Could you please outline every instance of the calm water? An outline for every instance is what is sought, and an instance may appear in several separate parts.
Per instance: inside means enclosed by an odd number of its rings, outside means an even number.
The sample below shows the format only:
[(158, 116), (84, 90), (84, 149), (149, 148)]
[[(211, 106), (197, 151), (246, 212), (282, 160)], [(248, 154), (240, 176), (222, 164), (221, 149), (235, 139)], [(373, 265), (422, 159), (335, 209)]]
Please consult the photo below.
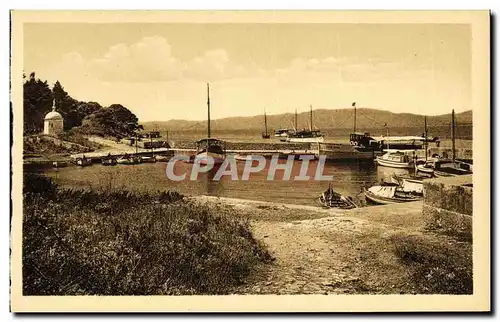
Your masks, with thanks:
[[(74, 188), (88, 188), (107, 187), (118, 188), (122, 187), (132, 190), (145, 191), (174, 190), (187, 195), (206, 195), (307, 205), (317, 205), (317, 197), (328, 187), (329, 181), (300, 181), (292, 180), (288, 181), (282, 180), (283, 171), (277, 171), (276, 180), (271, 181), (267, 180), (268, 165), (262, 172), (251, 174), (248, 181), (237, 180), (233, 181), (230, 176), (224, 176), (218, 181), (212, 180), (216, 171), (200, 174), (197, 181), (186, 180), (178, 182), (170, 180), (166, 175), (167, 163), (154, 163), (152, 164), (128, 165), (120, 165), (109, 167), (94, 165), (82, 168), (73, 166), (65, 168), (42, 170), (48, 175), (64, 186)], [(335, 190), (342, 194), (354, 197), (359, 194), (364, 186), (370, 186), (393, 173), (407, 173), (408, 170), (379, 167), (372, 163), (364, 164), (344, 164), (326, 163), (323, 173), (325, 175), (333, 175), (332, 183)], [(175, 174), (187, 173), (188, 178), (193, 165), (177, 161), (174, 171)], [(292, 179), (300, 173), (301, 161), (294, 161), (291, 177)], [(311, 161), (307, 174), (314, 176), (316, 169), (317, 161)], [(243, 172), (244, 162), (237, 162), (238, 175), (240, 179)], [(38, 171), (33, 169), (25, 171)]]

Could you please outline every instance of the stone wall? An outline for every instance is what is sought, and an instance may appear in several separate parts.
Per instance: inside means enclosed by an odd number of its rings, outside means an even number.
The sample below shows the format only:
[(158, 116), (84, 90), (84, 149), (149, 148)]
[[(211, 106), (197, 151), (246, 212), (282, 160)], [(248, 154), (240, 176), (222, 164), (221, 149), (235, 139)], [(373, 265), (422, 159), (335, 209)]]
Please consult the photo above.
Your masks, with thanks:
[(452, 235), (461, 236), (467, 238), (472, 238), (473, 193), (472, 180), (472, 175), (464, 175), (462, 176), (424, 180), (424, 194), (423, 215), (428, 229), (437, 230)]

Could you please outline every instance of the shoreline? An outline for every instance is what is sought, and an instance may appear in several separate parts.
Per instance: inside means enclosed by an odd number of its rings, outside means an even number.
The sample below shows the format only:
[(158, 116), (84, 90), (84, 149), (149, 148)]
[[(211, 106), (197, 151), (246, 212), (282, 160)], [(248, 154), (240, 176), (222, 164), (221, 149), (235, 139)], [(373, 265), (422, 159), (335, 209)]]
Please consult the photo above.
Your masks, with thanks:
[[(318, 154), (317, 148), (314, 143), (294, 143), (280, 142), (273, 139), (265, 141), (254, 139), (248, 139), (244, 141), (232, 140), (228, 140), (226, 148), (233, 153), (241, 153), (248, 154), (252, 153), (265, 155), (282, 153), (313, 153)], [(110, 154), (119, 155), (125, 153), (134, 154), (136, 150), (135, 147), (108, 139), (94, 136), (90, 136), (89, 140), (102, 146), (102, 148), (84, 153), (60, 153), (43, 155), (39, 153), (37, 157), (29, 157), (38, 153), (33, 153), (27, 154), (23, 160), (23, 164), (29, 164), (50, 165), (53, 161), (70, 163), (75, 157), (83, 155), (94, 157)], [(190, 153), (186, 151), (195, 148), (195, 139), (177, 141), (171, 140), (172, 144), (172, 148), (152, 149), (137, 148), (138, 153), (151, 153), (156, 150), (159, 154), (166, 151), (175, 151), (181, 154)], [(457, 157), (464, 159), (473, 159), (472, 148), (472, 140), (457, 140), (456, 149)], [(448, 155), (452, 153), (451, 146), (451, 140), (443, 140), (439, 148), (432, 145), (428, 147), (431, 154), (444, 154)], [(347, 139), (337, 140), (325, 140), (325, 144), (334, 143), (348, 143)], [(423, 155), (422, 150), (415, 150), (419, 153)]]
[[(460, 260), (469, 256), (472, 245), (449, 236), (427, 229), (425, 219), (422, 213), (423, 201), (407, 203), (366, 207), (344, 210), (286, 204), (271, 202), (204, 196), (198, 196), (191, 199), (201, 203), (229, 208), (234, 215), (249, 220), (251, 229), (256, 239), (265, 243), (274, 259), (272, 264), (263, 266), (251, 274), (244, 284), (234, 289), (233, 294), (421, 294), (429, 292), (425, 287), (434, 288), (433, 293), (447, 293), (444, 281), (431, 279), (425, 282), (425, 286), (415, 283), (417, 277), (425, 279), (425, 274), (442, 264), (432, 256), (445, 256), (447, 260), (453, 260), (453, 256), (434, 254), (434, 252), (445, 253), (450, 249)], [(401, 249), (405, 251), (416, 252), (431, 262), (436, 261), (431, 268), (422, 267), (417, 263), (410, 264), (401, 258)]]

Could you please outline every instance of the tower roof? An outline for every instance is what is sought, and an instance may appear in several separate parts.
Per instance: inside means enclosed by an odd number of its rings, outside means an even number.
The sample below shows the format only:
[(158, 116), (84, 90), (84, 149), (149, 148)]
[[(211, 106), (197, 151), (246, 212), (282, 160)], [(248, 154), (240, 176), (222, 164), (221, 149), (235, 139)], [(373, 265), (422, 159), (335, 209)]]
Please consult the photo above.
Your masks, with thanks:
[(45, 116), (45, 120), (57, 119), (61, 119), (62, 120), (63, 118), (61, 114), (55, 111), (55, 106), (54, 106), (51, 112), (50, 112)]

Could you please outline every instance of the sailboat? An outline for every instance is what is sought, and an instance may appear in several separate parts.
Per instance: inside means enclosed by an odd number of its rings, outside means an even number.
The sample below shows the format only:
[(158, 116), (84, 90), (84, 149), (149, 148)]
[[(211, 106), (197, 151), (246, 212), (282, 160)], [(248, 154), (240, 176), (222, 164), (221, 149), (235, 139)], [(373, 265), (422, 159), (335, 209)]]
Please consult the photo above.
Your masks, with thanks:
[(295, 117), (295, 131), (289, 134), (286, 141), (294, 143), (320, 143), (324, 141), (324, 136), (320, 130), (313, 130), (313, 115), (312, 106), (310, 106), (310, 130), (303, 129), (301, 130), (297, 130), (297, 111)]
[[(468, 174), (472, 173), (471, 165), (467, 163), (456, 160), (455, 137), (455, 113), (453, 109), (452, 111), (451, 133), (452, 139), (452, 159), (438, 159), (432, 162), (428, 162), (424, 165), (417, 166), (417, 170), (420, 172), (424, 172), (426, 169), (428, 174), (432, 174), (437, 177), (445, 177), (461, 175)], [(432, 173), (431, 170), (431, 166), (432, 168)]]
[(197, 149), (195, 157), (197, 159), (199, 159), (200, 164), (206, 165), (209, 161), (210, 156), (213, 160), (214, 164), (221, 164), (224, 160), (226, 156), (225, 141), (219, 140), (211, 137), (211, 133), (210, 106), (210, 90), (208, 82), (207, 85), (207, 103), (208, 115), (207, 119), (208, 121), (207, 138), (202, 139), (196, 142), (197, 144)]
[(428, 137), (427, 120), (427, 116), (424, 116), (424, 139), (425, 157), (425, 161), (423, 162), (420, 161), (416, 161), (415, 166), (415, 170), (416, 174), (421, 173), (422, 173), (429, 176), (433, 176), (434, 174), (434, 164), (435, 160), (431, 159), (428, 159)]
[(346, 162), (355, 161), (359, 162), (364, 161), (373, 161), (380, 150), (380, 146), (378, 141), (371, 137), (369, 133), (360, 133), (356, 131), (356, 102), (352, 102), (352, 106), (354, 109), (354, 127), (353, 131), (350, 135), (350, 144), (338, 143), (320, 143), (318, 151), (319, 155), (325, 155), (327, 160), (338, 162)]
[(267, 115), (265, 110), (264, 112), (264, 119), (265, 131), (266, 132), (262, 133), (262, 138), (267, 139), (271, 138), (270, 137), (270, 134), (268, 133), (267, 122)]

